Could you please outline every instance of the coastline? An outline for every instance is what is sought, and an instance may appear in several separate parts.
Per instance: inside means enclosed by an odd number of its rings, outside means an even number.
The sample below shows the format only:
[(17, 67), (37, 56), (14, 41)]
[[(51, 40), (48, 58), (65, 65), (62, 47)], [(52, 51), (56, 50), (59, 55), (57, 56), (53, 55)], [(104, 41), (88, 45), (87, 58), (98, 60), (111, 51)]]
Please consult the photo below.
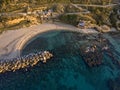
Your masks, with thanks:
[[(31, 26), (32, 27), (23, 28), (16, 30), (9, 30), (0, 34), (0, 42), (3, 42), (0, 45), (0, 60), (2, 60), (2, 61), (6, 59), (8, 60), (12, 58), (20, 57), (21, 51), (26, 44), (30, 42), (33, 38), (42, 33), (49, 32), (47, 31), (60, 30), (66, 30), (78, 32), (88, 34), (93, 34), (97, 33), (95, 34), (100, 33), (94, 29), (80, 29), (74, 26), (67, 24), (56, 22), (54, 23), (47, 23)], [(111, 31), (113, 30), (112, 28)]]
[[(29, 58), (33, 58), (33, 59), (34, 60), (29, 59), (25, 58), (27, 59), (22, 59), (23, 57), (21, 56), (21, 52), (26, 45), (27, 44), (36, 38), (36, 36), (51, 31), (71, 31), (83, 33), (89, 35), (94, 34), (98, 34), (99, 32), (94, 29), (80, 29), (74, 26), (66, 24), (60, 23), (44, 23), (46, 24), (42, 24), (30, 27), (20, 29), (16, 30), (11, 30), (7, 31), (0, 35), (0, 42), (3, 42), (0, 45), (0, 59), (1, 65), (0, 65), (1, 67), (0, 72), (10, 71), (14, 71), (18, 69), (27, 67), (28, 66), (32, 66), (36, 64), (38, 62), (44, 59), (34, 59), (34, 56)], [(108, 39), (113, 46), (116, 47), (117, 44), (116, 52), (120, 53), (120, 45), (119, 47), (117, 43), (115, 45), (114, 41), (115, 42), (112, 37), (113, 36), (111, 36), (106, 33), (102, 35), (104, 36), (104, 37)], [(33, 61), (33, 63), (26, 63), (26, 61), (29, 62)], [(19, 61), (19, 66), (21, 67), (18, 67), (17, 68), (17, 64)], [(35, 58), (38, 58), (40, 56), (36, 54), (38, 57), (35, 57)], [(22, 64), (21, 61), (21, 60), (23, 60)], [(48, 57), (47, 59), (49, 59)]]
[(30, 27), (18, 29), (19, 30), (9, 30), (5, 32), (0, 35), (0, 42), (3, 42), (0, 45), (0, 60), (5, 59), (9, 59), (19, 57), (22, 49), (26, 43), (37, 35), (41, 33), (48, 32), (46, 31), (59, 30), (64, 30), (77, 31), (83, 33), (98, 33), (97, 31), (88, 29), (80, 29), (71, 25), (60, 23), (44, 23), (46, 24), (35, 25)]

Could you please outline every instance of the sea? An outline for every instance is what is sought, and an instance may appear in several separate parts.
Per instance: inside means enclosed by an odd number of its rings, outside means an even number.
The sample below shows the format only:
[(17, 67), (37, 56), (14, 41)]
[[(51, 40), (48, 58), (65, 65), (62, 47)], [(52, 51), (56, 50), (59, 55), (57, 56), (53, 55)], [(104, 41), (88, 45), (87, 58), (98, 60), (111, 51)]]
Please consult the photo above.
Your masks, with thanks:
[[(87, 65), (80, 54), (80, 46), (83, 45), (84, 47), (83, 41), (85, 41), (88, 36), (89, 35), (85, 35), (78, 32), (59, 30), (57, 31), (55, 30), (47, 32), (43, 33), (42, 33), (36, 36), (32, 39), (24, 46), (22, 51), (21, 56), (26, 55), (30, 53), (36, 53), (40, 51), (44, 51), (46, 50), (50, 51), (53, 55), (53, 58), (52, 58), (45, 63), (40, 62), (35, 65), (36, 66), (25, 68), (26, 69), (21, 69), (14, 72), (6, 72), (2, 74), (0, 74), (0, 90), (120, 90), (120, 68), (117, 64), (113, 63), (113, 61), (110, 57), (105, 54), (103, 59), (103, 63), (100, 66), (90, 67)], [(117, 58), (118, 55), (119, 56), (113, 48), (113, 51)], [(90, 41), (86, 42), (89, 43), (89, 42)]]

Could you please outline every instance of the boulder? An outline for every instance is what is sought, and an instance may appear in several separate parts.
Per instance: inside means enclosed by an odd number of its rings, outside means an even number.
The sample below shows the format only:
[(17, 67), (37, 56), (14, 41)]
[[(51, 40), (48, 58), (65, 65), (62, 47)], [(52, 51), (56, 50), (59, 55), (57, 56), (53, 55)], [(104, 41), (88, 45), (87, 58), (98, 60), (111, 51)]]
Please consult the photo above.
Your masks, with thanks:
[(117, 30), (120, 30), (120, 21), (118, 21), (117, 20), (116, 25)]
[(106, 25), (102, 25), (104, 26), (101, 26), (102, 32), (109, 32), (110, 31), (110, 27)]

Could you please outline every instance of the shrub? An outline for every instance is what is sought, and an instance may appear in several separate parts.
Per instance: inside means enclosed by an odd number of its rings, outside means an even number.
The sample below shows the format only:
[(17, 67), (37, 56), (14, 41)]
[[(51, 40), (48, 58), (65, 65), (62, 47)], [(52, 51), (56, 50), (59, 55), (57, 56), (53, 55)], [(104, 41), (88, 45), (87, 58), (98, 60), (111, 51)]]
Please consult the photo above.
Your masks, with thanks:
[(64, 22), (69, 24), (76, 25), (78, 24), (79, 20), (91, 21), (92, 23), (96, 23), (96, 21), (91, 17), (87, 15), (81, 15), (83, 14), (79, 15), (73, 15), (75, 14), (71, 15), (61, 15), (59, 19)]

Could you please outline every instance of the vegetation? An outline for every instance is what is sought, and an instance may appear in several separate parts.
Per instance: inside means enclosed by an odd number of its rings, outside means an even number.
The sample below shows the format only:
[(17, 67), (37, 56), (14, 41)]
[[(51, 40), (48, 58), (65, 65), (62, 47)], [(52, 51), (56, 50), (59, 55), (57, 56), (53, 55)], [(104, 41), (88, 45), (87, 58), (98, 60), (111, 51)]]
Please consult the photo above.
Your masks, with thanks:
[(91, 16), (85, 15), (79, 14), (81, 15), (76, 15), (72, 14), (74, 15), (62, 15), (60, 16), (60, 20), (64, 22), (65, 23), (72, 24), (73, 25), (77, 25), (80, 20), (91, 21), (91, 23), (96, 23), (96, 22)]
[[(111, 14), (110, 15), (110, 19), (112, 26), (116, 27), (117, 28), (116, 22), (117, 23), (119, 21), (120, 21), (120, 17), (119, 19), (120, 16), (117, 11), (118, 11), (118, 10), (120, 7), (120, 6), (116, 6), (116, 8), (115, 6)], [(119, 22), (118, 27), (120, 27), (119, 24), (120, 26), (120, 24)]]
[[(28, 22), (30, 21), (29, 20), (23, 16), (15, 14), (13, 13), (19, 13), (28, 11), (28, 10), (30, 6), (31, 11), (40, 10), (41, 6), (44, 7), (50, 8), (52, 7), (54, 11), (60, 15), (59, 19), (63, 22), (68, 23), (74, 25), (76, 25), (79, 21), (80, 20), (91, 21), (93, 23), (100, 25), (106, 24), (107, 25), (111, 25), (111, 22), (113, 26), (116, 26), (115, 21), (116, 23), (116, 18), (115, 14), (117, 13), (112, 13), (111, 15), (111, 12), (113, 8), (106, 8), (92, 7), (81, 7), (81, 8), (89, 10), (92, 13), (87, 15), (82, 14), (78, 15), (79, 14), (72, 15), (68, 15), (65, 13), (69, 13), (80, 12), (80, 9), (77, 8), (71, 5), (70, 3), (85, 4), (97, 4), (104, 5), (110, 3), (111, 3), (115, 0), (0, 0), (0, 13), (12, 13), (11, 12), (15, 15), (5, 16), (7, 15), (2, 15), (0, 14), (0, 31), (6, 30), (2, 28), (11, 28), (15, 27), (24, 26), (25, 23), (28, 27), (33, 21)], [(25, 19), (18, 22), (19, 23), (15, 23), (12, 25), (10, 25), (7, 23), (15, 21), (15, 19), (20, 19), (23, 18)], [(40, 17), (34, 17), (33, 15), (34, 20), (38, 19), (39, 21), (40, 19)]]
[[(111, 12), (113, 8), (111, 7), (101, 8), (103, 7), (84, 7), (84, 9), (86, 9), (90, 11), (91, 13), (91, 15), (86, 15), (81, 17), (81, 16), (82, 15), (78, 15), (79, 19), (80, 19), (87, 20), (85, 19), (92, 21), (92, 23), (95, 23), (99, 25), (104, 25), (105, 24), (111, 26), (110, 17)], [(77, 4), (79, 3), (82, 4), (80, 3), (85, 4), (97, 4), (104, 5), (110, 3), (112, 3), (112, 0), (71, 0), (72, 3), (77, 3)], [(67, 12), (74, 12), (75, 9), (75, 12), (79, 12), (81, 11), (74, 8), (74, 11), (72, 6), (72, 8), (70, 8), (71, 6), (70, 5), (66, 7), (63, 7), (62, 5), (62, 7), (58, 5), (59, 6), (56, 6), (60, 8), (57, 8), (57, 12), (58, 10), (61, 14), (62, 11), (62, 13)], [(62, 22), (66, 22), (67, 20), (68, 17), (68, 22), (67, 23), (73, 24), (72, 23), (72, 18), (74, 22), (73, 26), (76, 22), (80, 21), (78, 19), (77, 17), (77, 21), (76, 19), (75, 21), (76, 17), (76, 15), (71, 15), (66, 16), (62, 15), (60, 19), (64, 21)], [(75, 16), (75, 18), (73, 18), (74, 16)], [(60, 11), (61, 9), (61, 13)]]
[(31, 26), (31, 25), (41, 23), (41, 19), (39, 17), (35, 17), (37, 16), (31, 14), (31, 15), (24, 16), (19, 14), (16, 14), (12, 13), (14, 14), (5, 15), (1, 15), (0, 18), (0, 33), (6, 30), (19, 29), (19, 28)]
[[(5, 11), (9, 12), (7, 11), (12, 11), (16, 9), (16, 10), (18, 9), (25, 8), (20, 6), (21, 4), (22, 2), (22, 4), (31, 5), (43, 5), (53, 3), (68, 3), (71, 1), (67, 0), (0, 0), (0, 9), (1, 7), (0, 12), (7, 12)], [(16, 6), (11, 6), (14, 5)], [(17, 5), (18, 4), (20, 5)]]
[(72, 13), (76, 12), (80, 12), (81, 11), (77, 8), (76, 8), (73, 6), (69, 4), (54, 4), (52, 7), (55, 13), (56, 12), (60, 14), (69, 13), (74, 12)]
[(110, 15), (110, 14), (112, 10), (112, 8), (111, 7), (105, 8), (101, 8), (98, 7), (94, 8), (89, 8), (90, 12), (91, 10), (92, 16), (96, 21), (98, 25), (104, 25), (102, 24), (111, 25), (110, 22), (110, 17), (109, 19)]
[[(79, 4), (77, 3), (84, 4), (97, 4), (104, 5), (110, 3), (111, 3), (115, 0), (0, 0), (0, 9), (1, 7), (0, 12), (2, 12), (11, 11), (16, 9), (16, 10), (24, 7), (19, 6), (21, 5), (19, 4), (24, 3), (25, 5), (25, 3), (29, 5), (41, 5), (55, 3), (64, 3), (62, 4), (71, 3), (75, 3)], [(13, 6), (11, 8), (11, 5), (15, 5)], [(18, 4), (20, 5), (17, 5)]]
[(71, 0), (72, 3), (76, 3), (79, 4), (77, 3), (84, 4), (96, 4), (103, 5), (108, 4), (114, 1), (115, 0)]

